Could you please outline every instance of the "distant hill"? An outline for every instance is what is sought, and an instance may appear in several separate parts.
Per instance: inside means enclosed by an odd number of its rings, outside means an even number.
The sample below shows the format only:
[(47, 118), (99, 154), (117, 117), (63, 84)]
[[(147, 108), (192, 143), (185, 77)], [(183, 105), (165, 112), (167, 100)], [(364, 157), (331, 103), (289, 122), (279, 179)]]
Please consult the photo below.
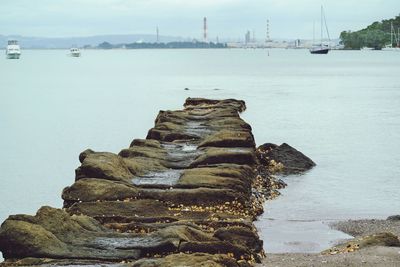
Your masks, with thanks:
[[(74, 45), (81, 47), (86, 46), (92, 46), (94, 47), (101, 43), (106, 42), (113, 44), (120, 44), (140, 42), (156, 42), (156, 35), (146, 34), (128, 34), (124, 35), (100, 35), (84, 37), (74, 37), (56, 38), (36, 37), (32, 37), (20, 36), (16, 35), (10, 36), (0, 35), (0, 48), (5, 48), (8, 39), (17, 39), (19, 42), (22, 48), (44, 48), (48, 49), (65, 48), (69, 48)], [(162, 42), (174, 42), (187, 41), (189, 40), (182, 37), (164, 36), (160, 36), (159, 39)]]
[[(383, 48), (384, 46), (389, 45), (397, 46), (399, 41), (400, 37), (398, 33), (400, 26), (400, 15), (392, 19), (384, 20), (380, 22), (375, 22), (370, 25), (364, 29), (357, 31), (353, 32), (349, 31), (343, 31), (340, 36), (341, 42), (344, 45), (345, 49), (359, 49), (365, 47), (370, 47), (378, 50)], [(393, 44), (390, 44), (391, 38), (391, 25), (393, 25), (397, 38), (397, 44), (396, 42), (396, 38), (393, 38)]]

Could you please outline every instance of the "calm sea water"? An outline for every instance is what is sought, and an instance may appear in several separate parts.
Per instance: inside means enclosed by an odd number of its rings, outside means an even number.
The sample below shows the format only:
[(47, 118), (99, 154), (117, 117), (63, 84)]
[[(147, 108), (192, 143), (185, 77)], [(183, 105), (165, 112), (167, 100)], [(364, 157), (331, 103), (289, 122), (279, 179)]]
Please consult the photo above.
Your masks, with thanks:
[(326, 223), (333, 220), (353, 218), (384, 218), (389, 215), (400, 214), (400, 53), (371, 51), (332, 51), (327, 55), (311, 55), (305, 50), (268, 50), (245, 50), (135, 50), (83, 51), (82, 58), (70, 58), (63, 50), (24, 50), (20, 60), (0, 60), (0, 222), (10, 214), (23, 213), (34, 214), (41, 205), (62, 206), (61, 190), (74, 182), (74, 169), (79, 166), (78, 154), (87, 148), (117, 153), (128, 145), (133, 138), (144, 138), (160, 109), (180, 109), (186, 97), (237, 98), (246, 100), (249, 109), (242, 115), (252, 126), (258, 145), (267, 142), (279, 143), (286, 142), (300, 150), (313, 159), (319, 165), (305, 175), (285, 177), (289, 186), (279, 198), (266, 204), (266, 211), (257, 224), (269, 252), (305, 251), (314, 252), (325, 248), (337, 239), (347, 235), (330, 230)]

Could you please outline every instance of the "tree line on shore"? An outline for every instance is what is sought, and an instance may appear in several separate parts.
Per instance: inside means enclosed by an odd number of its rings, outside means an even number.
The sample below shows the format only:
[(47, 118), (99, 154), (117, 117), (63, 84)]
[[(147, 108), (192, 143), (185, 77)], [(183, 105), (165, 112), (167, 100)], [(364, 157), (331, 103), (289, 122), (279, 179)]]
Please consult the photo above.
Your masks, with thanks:
[[(399, 40), (400, 36), (399, 32), (400, 26), (400, 15), (394, 18), (386, 20), (382, 20), (381, 22), (375, 22), (370, 25), (364, 29), (357, 31), (352, 32), (350, 31), (344, 31), (340, 33), (341, 44), (343, 44), (345, 49), (360, 49), (364, 47), (369, 47), (374, 49), (379, 50), (388, 45), (395, 47), (399, 45)], [(394, 29), (393, 40), (391, 37), (392, 29)]]

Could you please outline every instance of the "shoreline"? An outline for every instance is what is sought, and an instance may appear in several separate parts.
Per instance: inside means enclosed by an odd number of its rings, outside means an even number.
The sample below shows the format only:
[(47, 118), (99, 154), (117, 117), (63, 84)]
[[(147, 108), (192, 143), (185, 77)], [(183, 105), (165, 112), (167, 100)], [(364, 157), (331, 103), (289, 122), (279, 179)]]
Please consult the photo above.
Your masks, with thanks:
[(400, 233), (400, 221), (397, 216), (390, 220), (390, 216), (387, 220), (377, 219), (348, 220), (333, 222), (328, 225), (332, 228), (353, 236), (353, 238), (344, 241), (334, 246), (330, 249), (317, 253), (268, 253), (262, 263), (256, 266), (286, 266), (288, 267), (301, 266), (378, 266), (389, 267), (398, 266), (400, 259), (400, 243), (399, 239)]

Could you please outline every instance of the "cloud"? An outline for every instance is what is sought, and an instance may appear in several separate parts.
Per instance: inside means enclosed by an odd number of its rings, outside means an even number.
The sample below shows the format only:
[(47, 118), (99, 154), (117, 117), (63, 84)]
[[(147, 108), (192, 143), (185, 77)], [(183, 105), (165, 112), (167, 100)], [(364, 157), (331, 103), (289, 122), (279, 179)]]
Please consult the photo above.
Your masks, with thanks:
[(296, 0), (146, 0), (0, 0), (0, 34), (20, 34), (34, 36), (68, 36), (119, 33), (152, 33), (157, 24), (163, 34), (197, 37), (201, 36), (202, 20), (204, 16), (208, 16), (210, 36), (214, 36), (239, 38), (248, 30), (254, 30), (260, 38), (264, 35), (266, 24), (266, 18), (270, 19), (272, 37), (280, 37), (306, 38), (312, 35), (312, 24), (314, 20), (319, 21), (319, 5), (324, 4), (330, 30), (333, 36), (338, 36), (340, 31), (350, 29), (355, 30), (366, 26), (374, 21), (392, 17), (399, 14), (400, 8), (400, 0), (367, 0), (363, 1), (353, 0)]

